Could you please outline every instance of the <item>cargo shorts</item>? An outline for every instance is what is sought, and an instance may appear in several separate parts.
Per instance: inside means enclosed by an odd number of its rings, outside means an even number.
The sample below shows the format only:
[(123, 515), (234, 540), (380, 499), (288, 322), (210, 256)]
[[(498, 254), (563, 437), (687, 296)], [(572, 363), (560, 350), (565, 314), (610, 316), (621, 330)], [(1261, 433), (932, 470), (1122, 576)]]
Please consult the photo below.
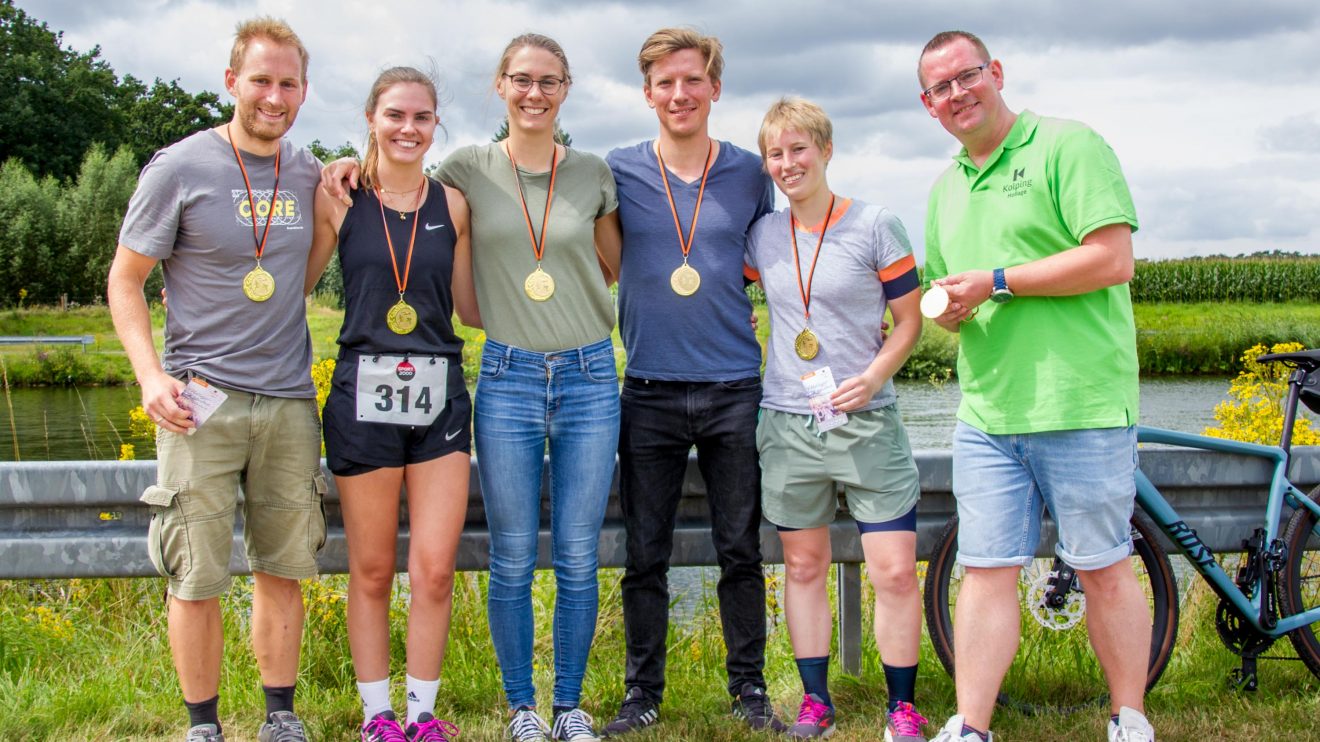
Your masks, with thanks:
[(220, 596), (229, 589), (236, 510), (241, 507), (244, 519), (243, 537), (248, 561), (252, 571), (290, 579), (304, 579), (317, 575), (316, 554), (325, 542), (326, 528), (323, 500), (327, 487), (320, 466), (320, 425), (314, 399), (282, 398), (225, 389), (228, 398), (194, 435), (177, 434), (159, 428), (157, 432), (158, 483), (146, 489), (140, 500), (152, 509), (148, 538), (149, 556), (157, 571), (169, 580), (169, 594), (184, 600), (202, 600)]

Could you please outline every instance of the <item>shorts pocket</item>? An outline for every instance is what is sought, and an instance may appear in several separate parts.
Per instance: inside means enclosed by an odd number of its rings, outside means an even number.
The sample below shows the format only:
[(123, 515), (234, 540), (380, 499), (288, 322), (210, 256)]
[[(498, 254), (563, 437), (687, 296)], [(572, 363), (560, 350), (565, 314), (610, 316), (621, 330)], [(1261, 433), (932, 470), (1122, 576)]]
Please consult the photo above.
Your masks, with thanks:
[(310, 552), (314, 557), (325, 544), (327, 537), (327, 524), (324, 501), (326, 495), (328, 491), (328, 485), (324, 473), (319, 471), (313, 476), (312, 493), (314, 500), (314, 505), (309, 516), (308, 541)]
[(172, 578), (179, 577), (187, 570), (189, 554), (186, 528), (177, 503), (177, 498), (181, 491), (181, 486), (152, 485), (145, 490), (139, 501), (150, 506), (151, 512), (147, 541), (148, 555), (154, 567), (161, 576)]

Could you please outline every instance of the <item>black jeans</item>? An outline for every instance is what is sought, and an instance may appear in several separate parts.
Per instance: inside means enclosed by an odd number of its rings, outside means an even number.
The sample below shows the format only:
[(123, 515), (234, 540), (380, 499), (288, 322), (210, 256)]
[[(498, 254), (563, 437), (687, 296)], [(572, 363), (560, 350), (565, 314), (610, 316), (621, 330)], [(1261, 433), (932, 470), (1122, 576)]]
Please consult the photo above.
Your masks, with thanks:
[(649, 699), (659, 704), (663, 697), (669, 606), (668, 571), (676, 519), (689, 452), (695, 444), (700, 471), (706, 484), (713, 539), (721, 574), (717, 587), (723, 633), (727, 649), (726, 664), (729, 692), (736, 695), (746, 683), (765, 688), (763, 672), (766, 635), (765, 587), (759, 538), (761, 520), (760, 473), (754, 436), (762, 385), (757, 377), (728, 382), (690, 382), (650, 381), (627, 377), (621, 393), (620, 468), (620, 497), (626, 532), (626, 570), (621, 584), (626, 645), (626, 686), (640, 688)]

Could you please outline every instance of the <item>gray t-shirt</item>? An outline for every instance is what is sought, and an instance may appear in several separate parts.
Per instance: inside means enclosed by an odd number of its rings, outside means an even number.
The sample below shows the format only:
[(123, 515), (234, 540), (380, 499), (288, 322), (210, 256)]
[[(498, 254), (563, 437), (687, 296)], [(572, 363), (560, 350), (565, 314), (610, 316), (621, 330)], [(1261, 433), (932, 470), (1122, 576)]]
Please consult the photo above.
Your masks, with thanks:
[[(794, 340), (807, 324), (789, 234), (790, 213), (788, 207), (759, 219), (749, 232), (746, 255), (747, 265), (758, 274), (767, 297), (771, 325), (761, 407), (798, 414), (811, 414), (801, 376), (828, 365), (837, 384), (864, 371), (877, 355), (882, 345), (880, 325), (886, 311), (887, 289), (899, 295), (916, 288), (912, 250), (905, 230), (898, 218), (885, 208), (853, 200), (827, 229), (811, 284), (809, 326), (820, 342), (818, 356), (805, 361), (796, 354)], [(803, 289), (807, 285), (820, 227), (811, 232), (799, 225), (796, 234)], [(862, 410), (876, 409), (896, 402), (896, 392), (889, 380)]]
[[(614, 304), (599, 267), (594, 240), (595, 221), (619, 207), (612, 172), (601, 158), (568, 148), (557, 169), (541, 268), (555, 280), (555, 292), (546, 302), (533, 301), (524, 293), (524, 281), (537, 266), (512, 165), (501, 144), (462, 147), (447, 158), (437, 174), (440, 180), (465, 194), (471, 213), (473, 267), (477, 297), (486, 333), (492, 340), (533, 351), (542, 352), (581, 347), (609, 337), (615, 323)], [(531, 173), (518, 169), (534, 232), (540, 237), (551, 173)]]
[(260, 265), (275, 278), (275, 294), (265, 302), (254, 302), (243, 293), (243, 277), (256, 266), (252, 214), (243, 177), (229, 142), (216, 130), (206, 130), (159, 151), (144, 168), (121, 227), (119, 243), (136, 252), (161, 261), (169, 301), (165, 327), (164, 371), (179, 378), (191, 373), (228, 388), (279, 397), (308, 398), (316, 396), (310, 376), (312, 349), (306, 321), (303, 286), (313, 229), (312, 208), (321, 164), (307, 151), (282, 141), (278, 197), (271, 205), (275, 158), (242, 153), (255, 203), (258, 237), (265, 228), (268, 213), (272, 221)]

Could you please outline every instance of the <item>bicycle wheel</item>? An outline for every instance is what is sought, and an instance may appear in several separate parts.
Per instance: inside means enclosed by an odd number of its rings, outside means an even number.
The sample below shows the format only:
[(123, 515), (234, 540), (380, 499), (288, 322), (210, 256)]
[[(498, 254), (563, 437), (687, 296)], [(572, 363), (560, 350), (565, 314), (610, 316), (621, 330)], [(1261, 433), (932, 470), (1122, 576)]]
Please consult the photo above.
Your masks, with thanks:
[[(1289, 520), (1283, 536), (1288, 549), (1283, 581), (1282, 614), (1288, 616), (1320, 606), (1320, 534), (1316, 516), (1309, 510), (1298, 508)], [(1317, 636), (1317, 623), (1312, 623), (1289, 632), (1288, 636), (1301, 660), (1316, 676), (1320, 678), (1320, 640)], [(1308, 495), (1312, 501), (1320, 501), (1320, 486)]]
[[(1066, 713), (1103, 703), (1107, 697), (1105, 677), (1089, 643), (1085, 625), (1085, 596), (1079, 580), (1063, 596), (1062, 604), (1052, 608), (1044, 599), (1061, 563), (1052, 559), (1037, 559), (1024, 568), (1019, 579), (1022, 635), (1020, 647), (1000, 689), (999, 704), (1030, 714), (1046, 711)], [(1144, 516), (1134, 515), (1132, 522), (1134, 550), (1131, 560), (1152, 615), (1152, 636), (1146, 689), (1152, 688), (1167, 665), (1177, 633), (1178, 609), (1176, 580), (1165, 552), (1157, 540), (1154, 527)], [(924, 595), (927, 626), (935, 651), (947, 673), (954, 675), (953, 612), (964, 570), (955, 561), (958, 524), (955, 515), (944, 528), (928, 566)]]

